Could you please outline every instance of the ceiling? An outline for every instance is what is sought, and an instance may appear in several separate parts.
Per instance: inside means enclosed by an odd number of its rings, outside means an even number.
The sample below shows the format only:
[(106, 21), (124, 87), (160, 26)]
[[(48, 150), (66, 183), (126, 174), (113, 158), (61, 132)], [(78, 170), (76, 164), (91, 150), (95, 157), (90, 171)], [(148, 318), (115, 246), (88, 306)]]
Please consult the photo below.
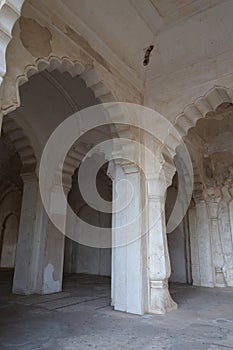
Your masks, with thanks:
[(194, 15), (195, 14), (204, 10), (221, 2), (221, 0), (150, 0), (152, 4), (166, 23), (170, 22), (174, 22), (176, 20), (181, 20)]
[[(40, 0), (28, 0), (31, 5), (45, 13), (53, 12), (53, 22), (58, 17), (57, 23), (64, 32), (69, 33), (71, 29), (78, 33), (80, 38), (84, 38), (85, 42), (109, 62), (140, 91), (144, 91), (148, 101), (157, 100), (162, 107), (168, 105), (173, 98), (175, 92), (179, 92), (180, 98), (188, 89), (215, 79), (222, 75), (228, 75), (232, 70), (232, 62), (229, 58), (230, 53), (233, 52), (233, 23), (232, 19), (233, 13), (233, 0), (94, 0)], [(150, 45), (154, 45), (149, 64), (145, 67), (143, 63), (145, 52)], [(226, 65), (220, 65), (225, 59)]]

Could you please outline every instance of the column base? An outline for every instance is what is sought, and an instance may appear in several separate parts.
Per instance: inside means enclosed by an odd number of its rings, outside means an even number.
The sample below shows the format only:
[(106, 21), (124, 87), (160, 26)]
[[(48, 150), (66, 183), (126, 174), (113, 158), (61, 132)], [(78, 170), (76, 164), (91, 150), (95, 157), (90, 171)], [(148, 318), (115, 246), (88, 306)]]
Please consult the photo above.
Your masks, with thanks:
[(12, 294), (18, 295), (22, 295), (27, 296), (35, 294), (35, 292), (31, 290), (26, 290), (22, 288), (18, 287), (17, 287), (13, 285), (12, 290)]
[(61, 279), (55, 280), (54, 277), (54, 273), (55, 269), (53, 265), (50, 263), (48, 263), (48, 264), (44, 270), (43, 275), (43, 280), (42, 289), (40, 294), (47, 294), (58, 293), (62, 291), (62, 277), (59, 278)]
[(177, 309), (177, 305), (173, 300), (171, 297), (168, 287), (168, 282), (166, 281), (150, 281), (150, 301), (149, 312), (153, 314), (164, 314), (170, 311)]

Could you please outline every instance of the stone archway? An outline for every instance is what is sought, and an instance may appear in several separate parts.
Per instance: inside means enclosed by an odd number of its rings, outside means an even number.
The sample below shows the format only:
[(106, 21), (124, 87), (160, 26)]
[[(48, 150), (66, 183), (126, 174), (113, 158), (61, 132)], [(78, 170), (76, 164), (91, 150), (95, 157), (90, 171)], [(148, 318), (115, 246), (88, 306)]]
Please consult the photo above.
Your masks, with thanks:
[[(190, 239), (190, 253), (193, 285), (211, 287), (232, 286), (232, 270), (233, 266), (232, 259), (231, 242), (226, 249), (225, 244), (226, 236), (228, 243), (231, 239), (231, 194), (231, 178), (229, 165), (230, 153), (226, 155), (226, 150), (229, 150), (229, 135), (222, 136), (221, 147), (218, 141), (221, 137), (216, 136), (216, 140), (212, 139), (212, 143), (203, 140), (209, 140), (213, 128), (216, 123), (217, 127), (215, 134), (218, 135), (217, 130), (221, 133), (220, 124), (224, 126), (225, 120), (224, 113), (230, 117), (232, 102), (232, 89), (228, 89), (221, 87), (214, 87), (202, 97), (196, 100), (193, 104), (186, 107), (183, 113), (177, 116), (175, 126), (184, 139), (190, 151), (192, 158), (194, 173), (194, 189), (192, 203), (184, 219), (189, 223), (185, 226)], [(217, 169), (218, 165), (217, 155), (218, 151), (221, 155), (222, 161), (228, 168), (228, 176), (223, 186), (213, 175), (215, 171), (211, 166), (207, 170), (205, 163), (211, 160), (213, 166)], [(212, 170), (213, 179), (209, 176)], [(230, 127), (228, 127), (228, 135), (230, 131)], [(224, 171), (226, 176), (227, 167)], [(216, 186), (212, 184), (218, 182)], [(219, 174), (220, 178), (224, 175)], [(200, 136), (201, 132), (204, 134)]]
[(208, 113), (216, 111), (218, 107), (223, 104), (227, 104), (232, 103), (233, 99), (233, 89), (231, 88), (228, 89), (220, 86), (215, 86), (210, 90), (203, 96), (199, 98), (192, 104), (188, 106), (184, 109), (183, 113), (179, 114), (176, 118), (174, 125), (180, 134), (184, 137), (187, 133), (189, 129), (195, 126), (198, 120), (205, 117)]
[[(61, 274), (62, 258), (55, 268), (54, 261), (58, 259), (59, 249), (64, 250), (63, 239), (60, 239), (50, 224), (48, 225), (42, 213), (41, 203), (38, 204), (38, 180), (34, 174), (25, 174), (24, 181), (26, 183), (23, 207), (24, 211), (28, 210), (30, 218), (36, 216), (36, 226), (31, 225), (31, 220), (23, 222), (29, 227), (23, 227), (21, 231), (21, 242), (26, 241), (26, 238), (22, 231), (30, 230), (32, 234), (26, 247), (26, 253), (23, 249), (23, 244), (18, 254), (19, 260), (25, 252), (27, 265), (25, 262), (19, 266), (15, 276), (13, 291), (20, 294), (45, 293), (57, 292), (61, 290), (62, 280), (60, 277)], [(27, 78), (21, 80), (21, 82), (25, 81), (37, 73), (47, 70), (51, 72), (56, 69), (58, 72), (63, 73), (67, 72), (71, 76), (81, 75), (81, 79), (85, 79), (86, 85), (94, 87), (90, 89), (95, 92), (95, 96), (100, 103), (103, 95), (104, 102), (113, 97), (109, 94), (103, 84), (99, 81), (93, 69), (87, 69), (81, 74), (80, 68), (80, 64), (76, 62), (72, 62), (67, 59), (60, 59), (53, 57), (50, 59), (41, 59), (37, 61), (38, 65), (28, 67), (25, 70)], [(78, 150), (69, 152), (63, 169), (67, 180), (70, 183), (73, 171), (78, 165), (83, 156)], [(127, 125), (119, 127), (119, 131), (114, 127), (110, 130), (117, 135), (121, 133), (126, 134), (129, 129)], [(40, 242), (43, 246), (38, 245), (38, 251), (34, 248), (31, 253), (28, 250), (28, 245), (34, 245), (37, 239), (36, 235), (41, 237)], [(104, 110), (111, 115), (119, 116), (118, 108), (111, 105), (111, 108)], [(50, 240), (45, 238), (49, 233), (51, 237), (56, 234), (56, 246), (58, 248), (52, 255), (51, 252), (55, 246), (53, 238)], [(13, 109), (12, 104), (8, 111), (18, 108), (21, 102), (20, 98)], [(21, 273), (25, 276), (23, 280), (19, 279)], [(45, 229), (41, 226), (45, 221)], [(4, 119), (4, 124), (8, 117), (7, 115)], [(63, 87), (59, 87), (60, 92)], [(65, 90), (61, 92), (65, 95)], [(128, 132), (128, 136), (132, 135)]]

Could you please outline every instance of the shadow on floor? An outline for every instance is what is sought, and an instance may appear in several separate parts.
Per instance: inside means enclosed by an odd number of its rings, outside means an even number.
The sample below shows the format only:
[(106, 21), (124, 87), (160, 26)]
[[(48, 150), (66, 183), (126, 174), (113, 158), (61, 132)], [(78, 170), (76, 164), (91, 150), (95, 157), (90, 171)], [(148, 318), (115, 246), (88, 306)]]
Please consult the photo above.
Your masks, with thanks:
[(150, 315), (138, 316), (114, 311), (110, 305), (110, 279), (98, 276), (76, 275), (65, 275), (63, 292), (47, 295), (36, 295), (26, 296), (12, 295), (11, 291), (12, 277), (12, 271), (1, 271), (0, 276), (0, 350), (74, 350), (78, 349), (117, 350), (121, 349), (142, 350), (162, 349), (177, 350), (226, 350), (233, 349), (233, 289), (227, 288), (219, 289), (201, 288), (172, 283), (170, 287), (174, 300), (179, 303), (179, 309), (165, 315)]

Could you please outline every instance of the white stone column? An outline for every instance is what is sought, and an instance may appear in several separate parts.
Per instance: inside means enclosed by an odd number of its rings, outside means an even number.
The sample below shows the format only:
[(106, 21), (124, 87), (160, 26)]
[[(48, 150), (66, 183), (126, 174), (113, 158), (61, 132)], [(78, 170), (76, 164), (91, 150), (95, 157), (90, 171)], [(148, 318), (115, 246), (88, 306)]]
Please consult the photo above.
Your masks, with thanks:
[[(44, 294), (52, 293), (61, 291), (62, 287), (64, 251), (64, 242), (65, 236), (53, 225), (44, 209), (40, 195), (38, 179), (34, 173), (22, 175), (24, 185), (22, 205), (19, 229), (19, 234), (16, 257), (16, 262), (13, 286), (13, 292), (19, 294), (31, 294), (35, 293)], [(50, 195), (50, 201), (54, 200), (54, 190)], [(65, 213), (62, 210), (62, 215)], [(59, 216), (59, 213), (54, 214)]]
[[(202, 193), (200, 197), (195, 194), (196, 212), (196, 229), (198, 249), (199, 254), (200, 280), (198, 285), (205, 287), (214, 287), (214, 271), (212, 253), (211, 231), (208, 208), (206, 201), (202, 197)], [(196, 281), (193, 281), (194, 286)]]
[[(144, 298), (146, 286), (146, 280), (143, 284), (144, 273), (143, 264), (145, 262), (143, 246), (143, 241), (145, 238), (141, 237), (141, 229), (142, 231), (141, 221), (135, 220), (135, 224), (130, 225), (130, 229), (126, 226), (131, 222), (141, 213), (142, 198), (141, 177), (138, 168), (132, 164), (124, 165), (124, 169), (119, 165), (115, 166), (114, 174), (112, 174), (113, 197), (113, 201), (117, 200), (119, 193), (117, 193), (117, 183), (123, 179), (128, 181), (132, 184), (133, 193), (132, 198), (130, 191), (124, 190), (124, 201), (130, 203), (122, 210), (117, 213), (118, 207), (117, 203), (113, 208), (112, 221), (112, 241), (113, 245), (112, 254), (112, 304), (116, 310), (137, 314), (143, 314), (145, 311), (144, 302)], [(127, 240), (128, 244), (121, 244)], [(117, 229), (122, 226), (121, 230)]]
[(213, 256), (214, 282), (214, 286), (221, 287), (227, 286), (226, 285), (224, 275), (223, 273), (224, 261), (220, 234), (219, 227), (218, 209), (219, 209), (220, 196), (218, 197), (215, 196), (215, 190), (216, 189), (212, 188), (207, 189), (207, 190), (209, 197), (208, 204), (211, 223), (211, 227), (212, 249)]
[[(65, 237), (64, 233), (60, 232), (58, 228), (54, 225), (50, 219), (48, 219), (47, 229), (46, 234), (44, 241), (44, 249), (41, 250), (40, 262), (39, 263), (40, 267), (39, 282), (38, 289), (39, 287), (39, 293), (44, 294), (59, 292), (62, 290), (63, 275), (64, 261)], [(63, 203), (63, 201), (59, 198), (61, 195), (60, 188), (55, 185), (49, 194), (50, 209), (50, 213), (56, 220), (60, 222), (60, 227), (63, 227), (63, 232), (65, 232), (66, 223), (67, 219), (66, 217), (67, 213), (67, 203)], [(68, 188), (66, 192), (67, 195)]]
[(148, 254), (149, 286), (149, 313), (162, 314), (177, 308), (177, 304), (171, 298), (168, 287), (168, 279), (171, 273), (170, 261), (169, 257), (165, 219), (165, 196), (166, 184), (159, 178), (150, 178), (148, 181), (148, 190), (147, 188), (148, 202)]
[(41, 242), (39, 242), (39, 236), (40, 226), (42, 223), (42, 217), (39, 218), (39, 212), (41, 215), (42, 205), (39, 195), (39, 191), (38, 180), (34, 172), (32, 173), (21, 175), (24, 183), (22, 204), (21, 211), (18, 240), (17, 246), (14, 277), (13, 284), (13, 293), (20, 294), (30, 294), (36, 291), (37, 277), (37, 267), (38, 249)]

